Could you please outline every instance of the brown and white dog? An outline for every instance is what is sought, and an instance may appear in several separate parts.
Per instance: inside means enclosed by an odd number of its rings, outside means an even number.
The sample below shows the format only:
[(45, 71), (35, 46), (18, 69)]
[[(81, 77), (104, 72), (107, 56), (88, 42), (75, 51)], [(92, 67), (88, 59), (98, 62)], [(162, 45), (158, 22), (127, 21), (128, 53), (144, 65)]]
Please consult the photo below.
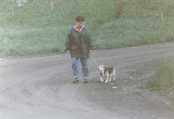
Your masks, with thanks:
[(99, 65), (98, 67), (99, 75), (99, 79), (97, 79), (101, 82), (107, 83), (112, 81), (116, 80), (116, 70), (113, 66), (109, 65)]

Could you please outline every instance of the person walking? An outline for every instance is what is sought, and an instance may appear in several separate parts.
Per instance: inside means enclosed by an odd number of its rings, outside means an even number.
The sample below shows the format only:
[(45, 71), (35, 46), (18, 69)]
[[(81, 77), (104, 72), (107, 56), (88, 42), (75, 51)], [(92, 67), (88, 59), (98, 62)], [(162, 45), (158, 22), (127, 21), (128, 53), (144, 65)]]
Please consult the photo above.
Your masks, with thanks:
[(73, 79), (73, 83), (79, 83), (80, 75), (81, 77), (80, 73), (82, 72), (82, 76), (83, 76), (84, 83), (88, 83), (88, 79), (89, 73), (88, 68), (88, 64), (87, 62), (89, 57), (90, 51), (91, 47), (92, 49), (91, 41), (90, 37), (86, 28), (84, 24), (83, 23), (85, 20), (83, 16), (77, 16), (75, 19), (75, 24), (70, 30), (67, 36), (67, 39), (65, 45), (65, 51), (69, 51), (71, 56), (72, 62), (72, 69), (74, 78)]

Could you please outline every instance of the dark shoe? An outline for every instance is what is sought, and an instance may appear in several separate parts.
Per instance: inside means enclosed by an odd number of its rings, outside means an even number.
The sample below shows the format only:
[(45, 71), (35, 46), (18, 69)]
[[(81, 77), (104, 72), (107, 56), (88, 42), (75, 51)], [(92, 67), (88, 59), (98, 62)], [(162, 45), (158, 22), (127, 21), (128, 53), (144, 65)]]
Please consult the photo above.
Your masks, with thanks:
[(75, 84), (79, 83), (79, 80), (75, 80), (71, 83)]
[(89, 82), (86, 80), (83, 82), (86, 84)]

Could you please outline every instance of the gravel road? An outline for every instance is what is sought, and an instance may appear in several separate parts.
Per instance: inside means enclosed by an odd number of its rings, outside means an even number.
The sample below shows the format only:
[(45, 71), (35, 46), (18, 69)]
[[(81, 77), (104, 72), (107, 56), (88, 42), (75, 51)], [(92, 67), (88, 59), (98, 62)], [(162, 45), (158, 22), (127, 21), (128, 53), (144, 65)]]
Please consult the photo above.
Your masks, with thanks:
[[(89, 60), (89, 66), (91, 74), (89, 84), (84, 84), (82, 83), (75, 85), (71, 83), (72, 79), (70, 57), (66, 54), (55, 56), (33, 57), (14, 57), (0, 58), (0, 119), (174, 119), (174, 111), (171, 107), (171, 101), (167, 98), (151, 92), (144, 88), (145, 83), (151, 79), (151, 77), (155, 72), (156, 67), (160, 61), (166, 58), (174, 56), (174, 43), (163, 43), (165, 44), (160, 44), (136, 47), (116, 49), (92, 51), (91, 57)], [(117, 70), (117, 80), (110, 84), (104, 84), (96, 82), (97, 75), (96, 68), (98, 64), (111, 64), (115, 66)]]

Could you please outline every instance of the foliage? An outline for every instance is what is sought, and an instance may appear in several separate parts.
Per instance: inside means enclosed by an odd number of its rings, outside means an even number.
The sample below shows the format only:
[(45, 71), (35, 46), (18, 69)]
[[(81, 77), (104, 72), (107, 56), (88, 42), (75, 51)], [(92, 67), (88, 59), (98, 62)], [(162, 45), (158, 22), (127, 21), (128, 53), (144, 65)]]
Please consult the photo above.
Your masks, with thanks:
[(27, 55), (50, 54), (63, 52), (65, 39), (70, 26), (73, 22), (75, 16), (80, 15), (85, 16), (86, 20), (86, 24), (88, 28), (91, 33), (94, 43), (97, 48), (114, 48), (132, 46), (155, 43), (157, 42), (172, 41), (174, 38), (173, 36), (174, 28), (173, 22), (174, 18), (174, 1), (172, 0), (122, 0), (122, 15), (118, 18), (116, 14), (118, 9), (116, 4), (118, 0), (90, 0), (86, 1), (78, 0), (27, 0), (27, 2), (20, 7), (17, 6), (15, 0), (1, 0), (0, 9), (0, 55)]

